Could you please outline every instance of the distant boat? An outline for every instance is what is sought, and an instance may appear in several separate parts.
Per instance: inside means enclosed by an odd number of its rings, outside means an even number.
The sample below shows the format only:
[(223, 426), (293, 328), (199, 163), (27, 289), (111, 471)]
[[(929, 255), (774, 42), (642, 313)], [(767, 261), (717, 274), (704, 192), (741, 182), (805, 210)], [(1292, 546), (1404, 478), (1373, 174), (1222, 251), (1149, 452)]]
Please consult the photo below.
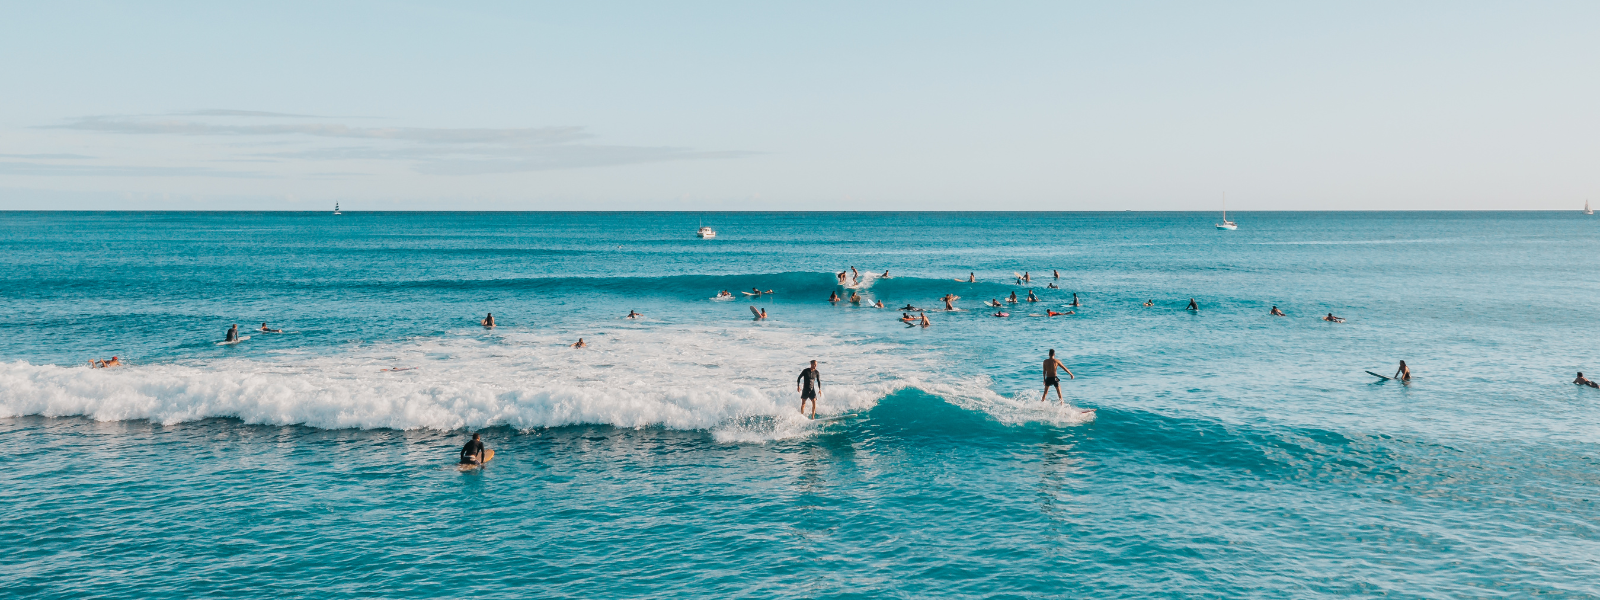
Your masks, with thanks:
[(1222, 230), (1237, 230), (1237, 224), (1229, 220), (1228, 220), (1226, 212), (1226, 203), (1224, 198), (1224, 205), (1222, 213), (1222, 222), (1217, 224), (1216, 225), (1217, 229)]
[(704, 239), (711, 239), (715, 238), (717, 234), (715, 230), (708, 226), (701, 226), (696, 233), (697, 237)]
[(1586, 199), (1584, 210), (1584, 215), (1593, 215), (1594, 213), (1588, 201)]
[(335, 215), (342, 215), (340, 208), (338, 203), (336, 203), (335, 209), (332, 214)]

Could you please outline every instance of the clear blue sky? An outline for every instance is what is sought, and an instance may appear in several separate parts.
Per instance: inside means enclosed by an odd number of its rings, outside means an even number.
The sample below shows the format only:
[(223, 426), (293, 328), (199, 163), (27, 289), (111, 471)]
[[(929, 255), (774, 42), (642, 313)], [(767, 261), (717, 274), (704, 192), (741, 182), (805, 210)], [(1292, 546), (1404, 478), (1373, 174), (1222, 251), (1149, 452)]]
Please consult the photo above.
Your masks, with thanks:
[(67, 2), (8, 2), (0, 32), (0, 209), (100, 208), (207, 209), (424, 209), (889, 209), (1160, 210), (1220, 208), (1224, 193), (1233, 209), (1576, 209), (1600, 189), (1600, 2), (1201, 3), (1188, 1), (1076, 3), (727, 3)]

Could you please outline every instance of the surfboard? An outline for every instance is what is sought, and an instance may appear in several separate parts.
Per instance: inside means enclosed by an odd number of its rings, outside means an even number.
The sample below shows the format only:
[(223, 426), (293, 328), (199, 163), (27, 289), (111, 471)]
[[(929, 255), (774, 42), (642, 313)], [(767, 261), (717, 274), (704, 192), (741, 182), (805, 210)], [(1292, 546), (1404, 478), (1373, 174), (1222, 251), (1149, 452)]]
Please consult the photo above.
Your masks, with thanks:
[(239, 343), (250, 339), (250, 336), (239, 336), (236, 340), (232, 341), (227, 341), (217, 342), (216, 345), (230, 345)]
[(993, 316), (1000, 317), (1009, 317), (1010, 315), (1009, 313), (1001, 312), (993, 315)]
[(495, 451), (492, 449), (485, 449), (484, 456), (484, 460), (482, 464), (475, 465), (471, 464), (462, 464), (458, 465), (459, 470), (463, 471), (467, 471), (481, 468), (493, 459), (495, 455)]
[(729, 301), (735, 298), (731, 296), (727, 296), (725, 297), (711, 297), (710, 300), (715, 301)]
[(1391, 380), (1392, 378), (1382, 375), (1369, 371), (1365, 371), (1369, 374), (1384, 380)]
[(820, 423), (838, 421), (863, 416), (858, 413), (851, 413), (849, 414), (838, 415), (826, 417), (819, 417), (812, 420), (814, 422)]
[(759, 319), (762, 315), (759, 309), (755, 306), (751, 305), (749, 308), (755, 317)]

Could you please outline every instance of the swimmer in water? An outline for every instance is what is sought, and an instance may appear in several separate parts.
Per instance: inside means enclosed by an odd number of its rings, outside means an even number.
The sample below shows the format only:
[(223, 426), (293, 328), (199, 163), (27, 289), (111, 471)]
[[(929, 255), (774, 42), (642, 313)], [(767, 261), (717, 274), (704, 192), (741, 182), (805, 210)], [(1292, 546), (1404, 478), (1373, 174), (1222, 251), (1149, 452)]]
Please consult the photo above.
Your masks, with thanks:
[(1056, 370), (1059, 368), (1067, 373), (1071, 379), (1075, 379), (1075, 375), (1062, 363), (1056, 358), (1054, 349), (1050, 349), (1048, 358), (1043, 362), (1044, 391), (1041, 397), (1041, 402), (1045, 401), (1048, 395), (1049, 390), (1053, 385), (1057, 392), (1059, 401), (1064, 402), (1059, 385), (1059, 380)]
[(1191, 298), (1185, 310), (1198, 311), (1198, 306), (1195, 300)]
[(1583, 372), (1577, 372), (1576, 378), (1573, 382), (1574, 384), (1586, 386), (1594, 388), (1600, 388), (1600, 385), (1595, 382), (1584, 377)]
[(1024, 282), (1031, 282), (1031, 274), (1028, 272), (1024, 272), (1022, 278)]
[(1399, 380), (1403, 382), (1409, 382), (1411, 379), (1411, 373), (1404, 360), (1401, 360), (1397, 370), (1393, 379)]
[(259, 331), (266, 333), (283, 333), (283, 329), (270, 329), (267, 324), (268, 323), (262, 322), (261, 326)]
[(631, 319), (635, 319), (645, 316), (640, 313), (638, 313), (630, 309), (629, 314), (625, 318)]
[(836, 291), (830, 293), (830, 296), (828, 300), (831, 303), (837, 303), (842, 299), (838, 295)]
[(953, 311), (957, 310), (952, 303), (952, 299), (955, 296), (947, 295), (942, 299), (944, 302), (946, 311)]
[(1047, 289), (1060, 289), (1060, 287), (1054, 283), (1053, 282), (1048, 284), (1047, 285)]
[(227, 332), (225, 338), (225, 342), (235, 342), (239, 341), (238, 328), (237, 324), (233, 324)]
[(852, 291), (849, 301), (853, 304), (859, 305), (861, 298), (857, 292)]
[(1279, 308), (1273, 305), (1269, 314), (1272, 316), (1287, 316)]
[(1058, 270), (1052, 270), (1053, 276), (1053, 278), (1058, 280), (1060, 278)]
[(922, 314), (920, 320), (920, 326), (925, 328), (931, 326), (931, 321), (927, 318), (925, 314)]
[(492, 313), (488, 313), (486, 317), (480, 322), (483, 327), (495, 327), (496, 323)]
[(768, 316), (764, 308), (759, 310), (759, 314), (756, 318), (756, 320), (764, 320), (768, 318)]
[(885, 308), (885, 307), (881, 301), (881, 300), (875, 302), (874, 308), (876, 308), (880, 309)]
[(584, 340), (581, 338), (576, 342), (572, 344), (571, 343), (571, 347), (576, 348), (583, 348), (587, 346)]

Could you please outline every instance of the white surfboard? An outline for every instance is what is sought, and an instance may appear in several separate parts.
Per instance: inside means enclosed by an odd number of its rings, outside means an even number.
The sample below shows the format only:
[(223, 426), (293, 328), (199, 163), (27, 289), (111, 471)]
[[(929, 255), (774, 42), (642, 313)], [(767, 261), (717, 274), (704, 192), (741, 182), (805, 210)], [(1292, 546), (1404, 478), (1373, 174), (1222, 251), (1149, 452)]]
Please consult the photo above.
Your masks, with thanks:
[(250, 336), (239, 336), (236, 340), (232, 341), (227, 341), (217, 342), (216, 345), (230, 345), (239, 343), (250, 339)]

